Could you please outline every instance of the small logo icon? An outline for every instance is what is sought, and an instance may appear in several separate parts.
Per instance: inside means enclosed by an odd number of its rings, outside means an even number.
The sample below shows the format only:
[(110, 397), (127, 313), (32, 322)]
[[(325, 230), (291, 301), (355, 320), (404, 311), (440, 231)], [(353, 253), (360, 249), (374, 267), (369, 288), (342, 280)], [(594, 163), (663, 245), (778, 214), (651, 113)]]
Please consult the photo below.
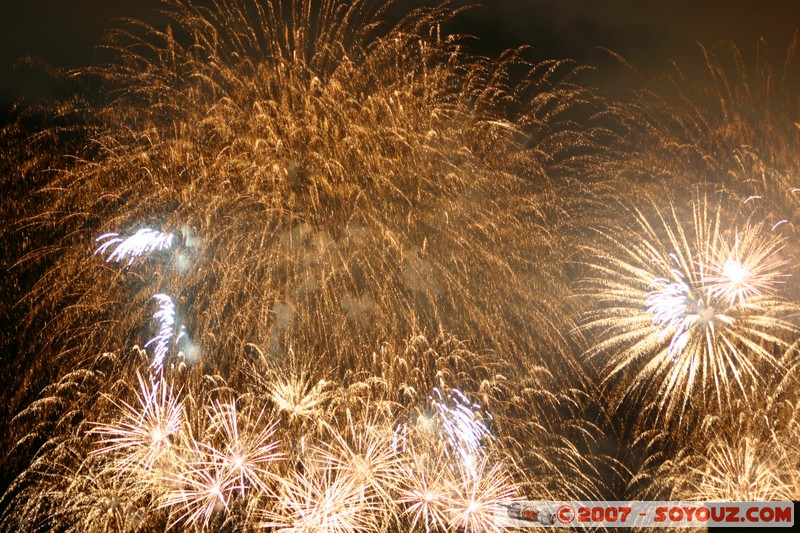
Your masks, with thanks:
[(529, 505), (516, 502), (507, 506), (508, 516), (513, 519), (532, 522), (537, 522), (544, 526), (553, 525), (555, 522), (556, 518), (554, 514), (548, 511), (541, 510)]
[(559, 507), (556, 513), (558, 520), (563, 524), (571, 524), (575, 517), (575, 512), (574, 508), (570, 505), (565, 504)]

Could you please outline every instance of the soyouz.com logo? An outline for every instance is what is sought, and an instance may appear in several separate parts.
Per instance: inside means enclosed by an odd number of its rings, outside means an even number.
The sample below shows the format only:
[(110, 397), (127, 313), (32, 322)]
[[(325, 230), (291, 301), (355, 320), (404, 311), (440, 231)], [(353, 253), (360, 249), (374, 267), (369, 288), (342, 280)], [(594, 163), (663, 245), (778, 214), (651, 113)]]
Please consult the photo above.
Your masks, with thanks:
[(495, 522), (498, 527), (692, 527), (704, 528), (710, 526), (747, 527), (792, 527), (794, 523), (794, 502), (719, 502), (685, 501), (528, 501), (499, 504), (495, 510)]

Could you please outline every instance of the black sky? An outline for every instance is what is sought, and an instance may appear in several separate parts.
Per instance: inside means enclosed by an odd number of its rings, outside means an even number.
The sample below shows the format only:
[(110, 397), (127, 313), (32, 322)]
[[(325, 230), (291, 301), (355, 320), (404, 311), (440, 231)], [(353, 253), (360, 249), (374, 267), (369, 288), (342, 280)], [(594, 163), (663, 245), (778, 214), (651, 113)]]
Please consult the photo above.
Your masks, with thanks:
[[(746, 55), (753, 53), (757, 39), (764, 37), (775, 55), (785, 53), (793, 33), (800, 25), (800, 0), (483, 0), (482, 4), (461, 15), (454, 23), (453, 30), (477, 36), (476, 50), (493, 56), (506, 48), (530, 44), (535, 59), (569, 58), (599, 67), (600, 85), (614, 86), (622, 70), (601, 48), (611, 49), (623, 56), (647, 78), (668, 71), (672, 59), (689, 70), (700, 61), (698, 42), (711, 47), (721, 41), (734, 41)], [(152, 20), (161, 0), (38, 0), (16, 1), (5, 0), (0, 21), (0, 101), (4, 107), (21, 97), (31, 94), (47, 97), (52, 88), (46, 78), (35, 73), (42, 63), (57, 68), (71, 68), (91, 63), (96, 55), (93, 47), (117, 18), (130, 17)], [(25, 56), (36, 58), (38, 65), (34, 68), (13, 68)], [(423, 0), (400, 0), (394, 11), (402, 11), (408, 6), (430, 3)], [(454, 5), (476, 4), (468, 0), (455, 0)]]

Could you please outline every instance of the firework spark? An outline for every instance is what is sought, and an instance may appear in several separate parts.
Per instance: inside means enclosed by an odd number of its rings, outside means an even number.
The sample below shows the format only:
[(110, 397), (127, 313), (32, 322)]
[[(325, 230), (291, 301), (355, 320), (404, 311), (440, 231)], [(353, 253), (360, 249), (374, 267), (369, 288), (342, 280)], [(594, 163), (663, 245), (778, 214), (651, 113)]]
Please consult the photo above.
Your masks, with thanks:
[(102, 235), (95, 240), (103, 243), (96, 249), (95, 254), (104, 254), (113, 248), (106, 259), (107, 262), (123, 262), (127, 260), (127, 266), (131, 266), (137, 258), (155, 251), (168, 250), (173, 244), (174, 235), (147, 228), (142, 228), (133, 235), (123, 239), (116, 233), (108, 233)]
[(158, 302), (159, 308), (152, 317), (159, 322), (159, 328), (158, 333), (145, 344), (145, 348), (149, 347), (151, 344), (155, 344), (153, 359), (151, 363), (151, 368), (158, 372), (162, 370), (165, 359), (169, 352), (170, 347), (180, 341), (185, 335), (185, 326), (176, 327), (176, 312), (174, 303), (171, 297), (165, 294), (157, 294), (152, 297)]

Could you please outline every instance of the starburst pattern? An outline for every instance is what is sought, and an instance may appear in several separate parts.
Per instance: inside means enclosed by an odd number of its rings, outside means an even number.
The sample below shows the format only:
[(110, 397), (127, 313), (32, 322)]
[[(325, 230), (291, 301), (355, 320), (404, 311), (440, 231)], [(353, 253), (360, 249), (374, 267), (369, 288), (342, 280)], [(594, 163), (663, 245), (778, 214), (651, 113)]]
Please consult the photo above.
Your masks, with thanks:
[(493, 463), (487, 459), (482, 459), (466, 473), (459, 476), (459, 481), (454, 488), (454, 493), (449, 511), (451, 525), (466, 532), (489, 531), (500, 531), (495, 516), (498, 506), (502, 503), (506, 504), (519, 500), (519, 496), (516, 492), (514, 485), (501, 463)]
[(102, 454), (110, 454), (118, 458), (117, 463), (120, 469), (131, 472), (152, 470), (158, 463), (167, 463), (172, 460), (172, 449), (183, 429), (183, 406), (172, 386), (168, 386), (162, 381), (151, 381), (138, 374), (140, 388), (136, 395), (137, 405), (131, 405), (123, 401), (117, 403), (112, 399), (120, 412), (120, 417), (117, 421), (106, 423), (98, 423), (92, 432), (100, 437), (100, 446), (95, 453)]
[(374, 512), (380, 510), (362, 498), (359, 482), (344, 474), (325, 469), (323, 472), (312, 471), (306, 474), (296, 474), (287, 479), (282, 479), (281, 490), (278, 497), (279, 512), (267, 513), (266, 519), (261, 523), (262, 527), (273, 527), (285, 532), (308, 532), (324, 530), (339, 533), (350, 531), (368, 531), (374, 528)]
[(213, 401), (210, 414), (213, 445), (205, 445), (212, 456), (212, 463), (221, 464), (225, 472), (225, 477), (234, 480), (234, 487), (244, 496), (248, 489), (257, 489), (268, 492), (268, 479), (274, 476), (269, 467), (284, 458), (278, 450), (279, 442), (276, 437), (276, 423), (267, 425), (263, 411), (253, 417), (252, 408), (247, 408), (242, 414), (237, 410), (236, 403), (222, 404)]
[(732, 241), (722, 241), (714, 252), (716, 256), (710, 258), (705, 280), (708, 285), (707, 291), (710, 298), (721, 298), (727, 301), (727, 306), (746, 305), (751, 298), (773, 295), (779, 292), (780, 286), (789, 276), (787, 270), (789, 262), (782, 253), (786, 241), (768, 233), (763, 226), (746, 227), (741, 233), (737, 231)]
[(237, 483), (237, 478), (232, 475), (231, 465), (218, 461), (214, 455), (205, 450), (202, 443), (192, 443), (192, 447), (187, 451), (188, 459), (180, 458), (181, 462), (172, 469), (165, 472), (159, 480), (165, 487), (158, 508), (169, 508), (172, 515), (171, 525), (180, 524), (200, 524), (208, 526), (212, 518), (227, 511), (232, 493), (241, 488)]
[(399, 491), (398, 503), (404, 508), (403, 512), (410, 520), (410, 529), (423, 528), (427, 532), (434, 531), (440, 529), (446, 529), (449, 523), (448, 512), (451, 507), (452, 470), (442, 466), (446, 464), (446, 457), (442, 454), (434, 457), (411, 453), (412, 459), (406, 468)]
[(319, 456), (328, 469), (338, 471), (353, 479), (355, 483), (362, 487), (362, 498), (376, 500), (381, 503), (380, 508), (391, 508), (394, 493), (403, 469), (401, 457), (393, 443), (393, 435), (390, 424), (376, 420), (369, 421), (363, 424), (356, 424), (351, 420), (347, 426), (351, 429), (346, 437), (338, 433), (333, 435), (331, 444), (325, 445), (320, 449)]
[[(669, 420), (680, 420), (692, 401), (703, 405), (710, 400), (723, 410), (735, 394), (747, 397), (749, 387), (758, 384), (764, 375), (781, 366), (781, 355), (788, 350), (798, 329), (785, 318), (795, 313), (793, 303), (778, 296), (773, 282), (786, 275), (778, 267), (783, 263), (774, 256), (780, 248), (779, 240), (769, 235), (763, 236), (756, 226), (734, 233), (727, 246), (721, 211), (710, 210), (706, 199), (699, 198), (684, 216), (673, 204), (662, 210), (657, 205), (653, 211), (656, 223), (639, 210), (632, 215), (639, 233), (625, 242), (609, 233), (605, 234), (617, 255), (602, 255), (592, 266), (597, 276), (590, 283), (589, 297), (595, 298), (602, 307), (589, 315), (586, 327), (597, 335), (598, 340), (591, 353), (605, 359), (604, 368), (609, 380), (623, 374), (628, 389), (656, 398), (657, 412)], [(732, 250), (736, 250), (737, 260), (756, 276), (765, 276), (758, 291), (733, 287), (724, 274)]]

